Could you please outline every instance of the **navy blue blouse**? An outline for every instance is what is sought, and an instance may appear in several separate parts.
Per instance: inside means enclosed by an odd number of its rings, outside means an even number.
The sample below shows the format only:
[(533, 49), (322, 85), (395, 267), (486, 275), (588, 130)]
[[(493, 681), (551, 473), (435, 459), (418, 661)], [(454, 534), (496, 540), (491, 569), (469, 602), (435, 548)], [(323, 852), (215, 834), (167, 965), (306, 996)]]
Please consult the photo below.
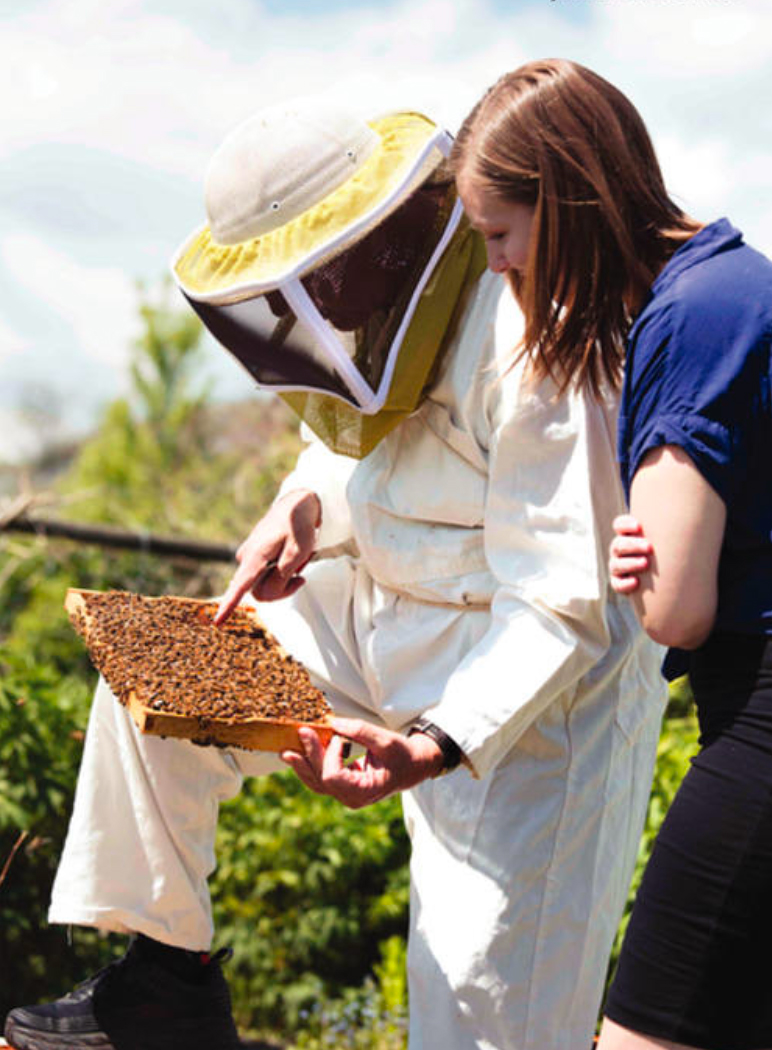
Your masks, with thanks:
[(623, 480), (628, 496), (633, 477), (647, 451), (668, 443), (682, 448), (727, 506), (727, 525), (719, 567), (719, 603), (715, 628), (727, 631), (772, 634), (772, 430), (770, 345), (772, 341), (772, 262), (744, 243), (741, 233), (723, 218), (700, 231), (673, 255), (652, 286), (650, 298), (633, 326), (629, 338), (619, 430), (619, 455)]

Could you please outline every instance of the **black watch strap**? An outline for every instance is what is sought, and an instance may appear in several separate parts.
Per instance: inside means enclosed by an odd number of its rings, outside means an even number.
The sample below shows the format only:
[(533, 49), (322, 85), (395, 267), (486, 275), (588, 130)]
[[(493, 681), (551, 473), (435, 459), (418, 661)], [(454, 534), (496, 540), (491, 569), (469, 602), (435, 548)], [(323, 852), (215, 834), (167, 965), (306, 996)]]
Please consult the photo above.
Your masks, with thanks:
[(443, 756), (443, 765), (437, 776), (447, 773), (458, 767), (462, 760), (463, 756), (460, 748), (453, 739), (438, 726), (425, 718), (418, 718), (408, 729), (408, 736), (418, 732), (431, 737), (439, 747)]

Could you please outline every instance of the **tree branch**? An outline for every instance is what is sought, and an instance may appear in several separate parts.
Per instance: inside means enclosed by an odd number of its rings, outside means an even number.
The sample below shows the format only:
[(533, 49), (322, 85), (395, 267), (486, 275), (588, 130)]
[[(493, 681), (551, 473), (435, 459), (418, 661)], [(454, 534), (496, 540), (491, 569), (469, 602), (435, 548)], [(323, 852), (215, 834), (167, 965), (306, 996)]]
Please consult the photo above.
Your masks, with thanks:
[(234, 561), (237, 548), (232, 546), (173, 537), (162, 537), (149, 532), (123, 530), (109, 526), (98, 526), (52, 519), (44, 519), (27, 515), (22, 507), (20, 513), (12, 516), (7, 513), (0, 519), (0, 531), (11, 531), (50, 537), (61, 537), (81, 543), (93, 544), (105, 547), (135, 550), (161, 556), (182, 556), (202, 561)]

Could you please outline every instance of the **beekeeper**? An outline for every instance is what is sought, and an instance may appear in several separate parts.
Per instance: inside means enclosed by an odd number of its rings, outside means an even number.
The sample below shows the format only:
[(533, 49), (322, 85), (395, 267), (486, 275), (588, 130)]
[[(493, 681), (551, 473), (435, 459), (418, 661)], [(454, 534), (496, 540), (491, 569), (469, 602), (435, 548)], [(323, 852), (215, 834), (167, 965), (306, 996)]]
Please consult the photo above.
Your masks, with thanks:
[[(610, 591), (605, 563), (612, 521), (623, 505), (614, 452), (616, 397), (593, 398), (533, 380), (522, 362), (506, 370), (520, 334), (521, 318), (501, 277), (484, 271), (485, 249), (466, 223), (444, 165), (450, 137), (423, 115), (401, 112), (364, 122), (327, 103), (305, 102), (263, 112), (234, 130), (215, 155), (206, 180), (208, 223), (184, 244), (174, 260), (175, 279), (206, 325), (264, 387), (281, 393), (303, 419), (310, 441), (269, 512), (245, 542), (219, 617), (253, 591), (264, 620), (285, 647), (305, 664), (344, 720), (326, 754), (311, 733), (301, 754), (283, 756), (309, 784), (356, 807), (400, 788), (412, 847), (409, 969), (411, 1050), (579, 1050), (590, 1045), (614, 932), (621, 914), (643, 824), (663, 703), (659, 650), (638, 628), (630, 606)], [(91, 1047), (94, 1031), (137, 1042), (149, 1025), (167, 1037), (166, 1045), (235, 1047), (222, 974), (207, 954), (213, 934), (208, 892), (218, 803), (238, 793), (243, 777), (277, 767), (277, 757), (141, 736), (103, 683), (96, 693), (70, 829), (53, 891), (50, 920), (138, 934), (107, 985), (99, 974), (73, 999), (14, 1011), (8, 1024), (16, 1050), (49, 1046), (52, 1033), (68, 1032), (67, 1047)], [(174, 1005), (162, 1016), (137, 1009), (162, 989)], [(364, 756), (345, 766), (342, 735), (363, 744)]]

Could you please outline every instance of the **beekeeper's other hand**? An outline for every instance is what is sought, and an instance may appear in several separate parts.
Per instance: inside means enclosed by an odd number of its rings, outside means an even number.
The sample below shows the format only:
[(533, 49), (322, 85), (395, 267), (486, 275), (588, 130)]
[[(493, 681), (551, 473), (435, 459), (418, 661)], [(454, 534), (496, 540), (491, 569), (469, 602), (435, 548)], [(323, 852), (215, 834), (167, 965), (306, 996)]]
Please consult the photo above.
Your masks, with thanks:
[[(337, 718), (332, 722), (337, 734), (325, 750), (315, 730), (303, 727), (299, 731), (303, 752), (285, 751), (280, 758), (291, 767), (306, 786), (318, 793), (332, 796), (349, 808), (357, 809), (382, 799), (396, 792), (411, 788), (423, 780), (437, 775), (443, 767), (443, 754), (434, 740), (422, 733), (406, 736), (360, 720)], [(346, 741), (353, 741), (365, 749), (365, 755), (346, 764)]]

